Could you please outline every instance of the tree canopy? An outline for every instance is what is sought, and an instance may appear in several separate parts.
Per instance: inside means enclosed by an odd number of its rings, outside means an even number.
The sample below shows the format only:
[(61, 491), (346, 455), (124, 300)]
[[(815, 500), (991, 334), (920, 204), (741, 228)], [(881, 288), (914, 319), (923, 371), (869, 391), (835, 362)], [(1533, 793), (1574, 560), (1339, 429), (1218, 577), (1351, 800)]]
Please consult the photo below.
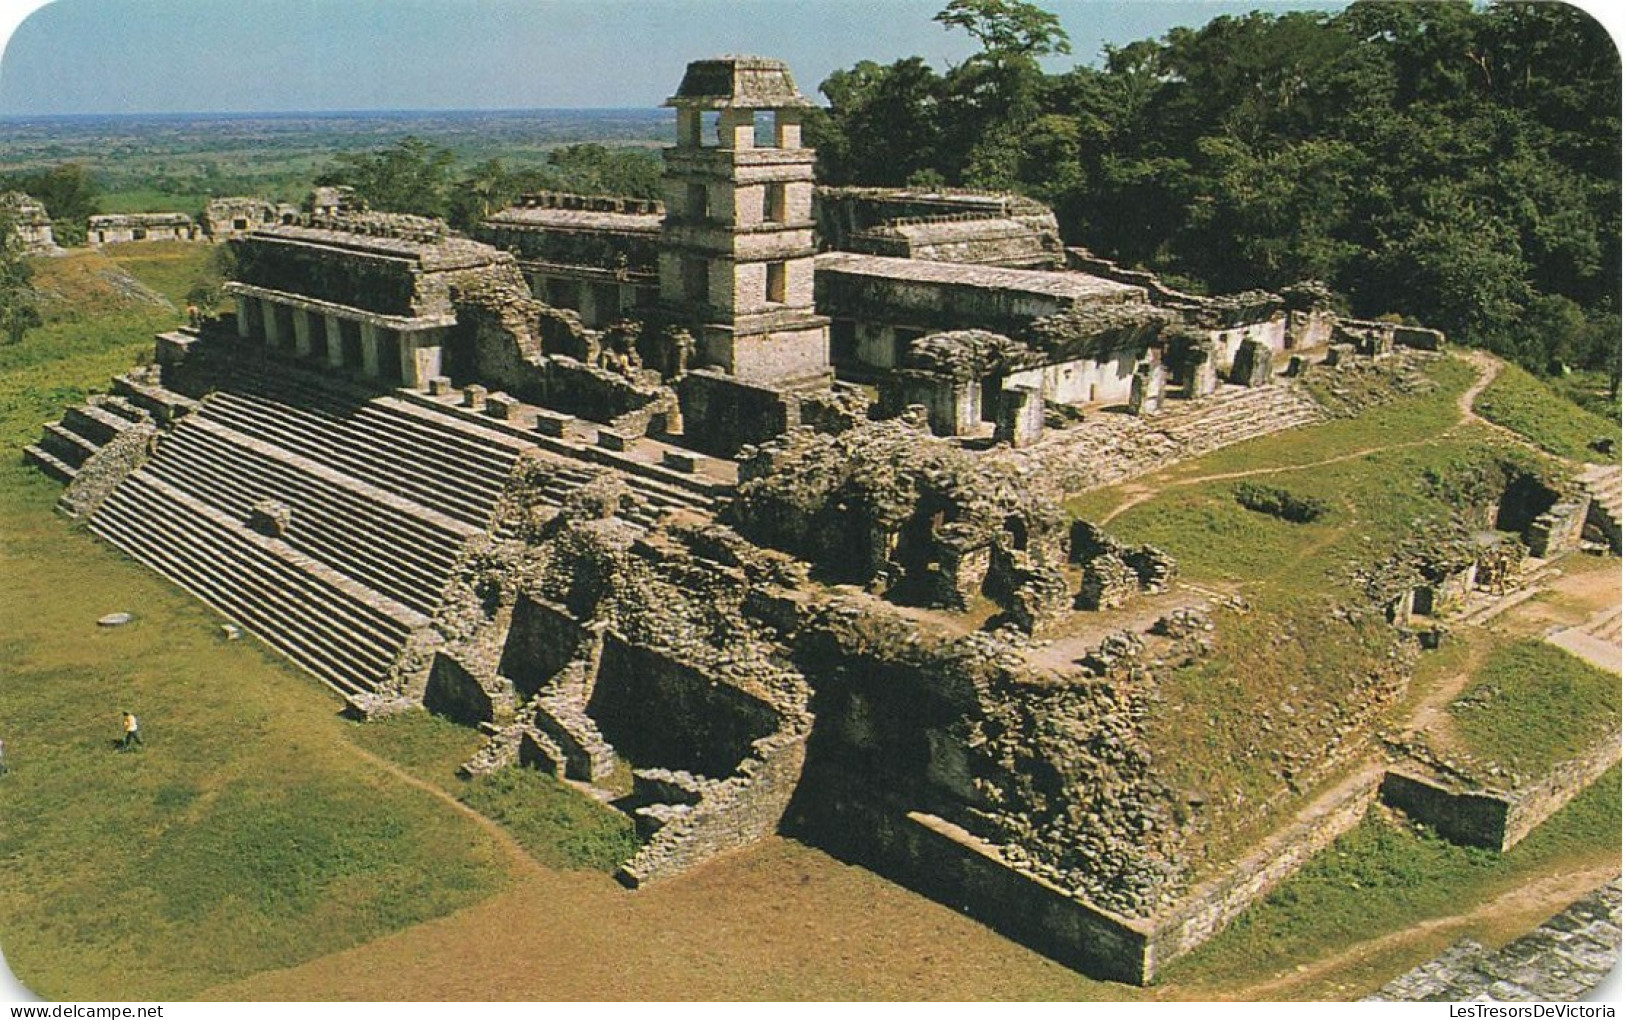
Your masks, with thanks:
[(952, 0), (934, 20), (971, 34), (983, 49), (941, 74), (917, 57), (834, 72), (821, 86), (830, 108), (808, 124), (826, 181), (899, 186), (910, 182), (1018, 189), (1056, 207), (1066, 240), (1197, 289), (1225, 291), (1321, 279), (1343, 295), (1354, 314), (1407, 316), (1545, 371), (1555, 363), (1603, 368), (1618, 362), (1620, 278), (1620, 61), (1605, 30), (1576, 8), (1557, 3), (1499, 2), (1480, 8), (1464, 0), (1402, 4), (1360, 0), (1339, 13), (1248, 14), (1105, 50), (1101, 64), (1046, 74), (1035, 59), (1070, 51), (1055, 16), (1020, 0)]

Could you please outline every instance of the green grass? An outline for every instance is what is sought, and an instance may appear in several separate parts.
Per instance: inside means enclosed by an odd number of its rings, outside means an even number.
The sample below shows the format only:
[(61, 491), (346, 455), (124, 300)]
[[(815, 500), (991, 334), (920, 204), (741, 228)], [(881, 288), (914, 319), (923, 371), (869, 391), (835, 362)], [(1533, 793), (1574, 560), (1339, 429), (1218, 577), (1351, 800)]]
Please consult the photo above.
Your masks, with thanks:
[[(1425, 373), (1439, 385), (1432, 392), (1395, 400), (1354, 418), (1338, 419), (1311, 427), (1294, 429), (1249, 440), (1179, 464), (1134, 482), (1160, 485), (1203, 476), (1311, 465), (1376, 447), (1429, 440), (1453, 426), (1460, 419), (1456, 401), (1478, 376), (1475, 368), (1463, 360), (1448, 358), (1429, 364)], [(1075, 517), (1094, 521), (1123, 501), (1121, 487), (1108, 487), (1073, 497), (1066, 506)], [(1293, 485), (1294, 473), (1259, 477), (1264, 484)]]
[(531, 769), (514, 768), (469, 780), (457, 776), (456, 768), (479, 748), (482, 739), (477, 732), (426, 712), (410, 712), (356, 728), (356, 742), (408, 769), (420, 778), (436, 783), (473, 809), (505, 826), (532, 857), (550, 868), (611, 871), (638, 851), (638, 844), (630, 820), (625, 815), (591, 799), (554, 778)]
[(458, 797), (474, 809), (506, 826), (530, 855), (551, 868), (610, 871), (636, 853), (639, 846), (629, 818), (584, 796), (548, 775), (532, 769), (512, 768), (470, 780)]
[[(1373, 408), (1356, 419), (1339, 420), (1228, 448), (1152, 476), (1151, 485), (1183, 480), (1119, 514), (1108, 527), (1126, 543), (1152, 542), (1175, 556), (1184, 578), (1203, 584), (1236, 587), (1252, 606), (1249, 613), (1220, 613), (1212, 655), (1203, 662), (1171, 672), (1159, 687), (1160, 710), (1148, 721), (1147, 735), (1163, 778), (1176, 789), (1199, 794), (1206, 802), (1204, 821), (1189, 845), (1200, 875), (1232, 858), (1311, 795), (1316, 773), (1301, 762), (1287, 778), (1279, 755), (1298, 754), (1313, 762), (1326, 750), (1325, 733), (1357, 722), (1346, 715), (1373, 701), (1371, 676), (1391, 670), (1396, 635), (1379, 614), (1338, 620), (1333, 607), (1368, 601), (1355, 570), (1377, 564), (1430, 530), (1448, 527), (1453, 509), (1429, 478), (1456, 478), (1494, 460), (1508, 444), (1482, 425), (1458, 425), (1457, 399), (1475, 376), (1470, 366), (1452, 359), (1431, 366), (1440, 388)], [(1323, 517), (1295, 524), (1248, 510), (1236, 501), (1238, 479), (1206, 476), (1281, 467), (1290, 469), (1254, 478), (1326, 507)], [(1115, 506), (1121, 492), (1089, 496), (1096, 506)]]
[[(1484, 417), (1517, 432), (1548, 452), (1572, 459), (1605, 464), (1618, 462), (1621, 434), (1619, 422), (1593, 414), (1565, 399), (1548, 385), (1517, 366), (1508, 364), (1479, 398), (1474, 408)], [(1589, 443), (1600, 438), (1612, 439), (1614, 454), (1603, 454), (1589, 448)]]
[(1556, 764), (1581, 756), (1620, 731), (1620, 678), (1542, 640), (1524, 640), (1496, 647), (1473, 676), (1474, 684), (1449, 707), (1454, 726), (1467, 751), (1477, 760), (1497, 763), (1532, 778), (1540, 776)]
[[(429, 795), (389, 779), (345, 749), (336, 700), (312, 679), (293, 672), (255, 642), (224, 643), (213, 613), (133, 563), (120, 560), (49, 511), (59, 489), (13, 462), (0, 467), (0, 574), (0, 633), (5, 634), (5, 682), (0, 687), (0, 722), (11, 770), (0, 782), (0, 939), (13, 972), (38, 994), (56, 998), (182, 998), (215, 983), (341, 949), (475, 902), (503, 882), (499, 854), (490, 838)], [(113, 751), (118, 712), (126, 707), (140, 715), (148, 746), (129, 755)], [(96, 617), (116, 609), (133, 611), (135, 622), (112, 630), (96, 628)]]
[[(179, 309), (185, 310), (185, 296), (201, 277), (215, 246), (203, 243), (171, 242), (144, 242), (108, 246), (101, 250), (103, 254), (143, 283), (167, 297)], [(178, 324), (182, 319), (172, 313), (172, 324)]]
[(178, 212), (197, 218), (211, 197), (201, 192), (192, 192), (179, 194), (148, 189), (128, 189), (106, 192), (97, 197), (102, 212), (111, 214), (128, 213)]
[[(504, 883), (500, 851), (488, 835), (436, 798), (391, 779), (350, 751), (332, 694), (252, 640), (226, 643), (210, 610), (51, 512), (61, 488), (20, 463), (20, 446), (39, 436), (39, 425), (151, 349), (151, 319), (123, 313), (89, 323), (61, 323), (33, 331), (18, 345), (0, 347), (0, 637), (5, 665), (0, 691), (0, 726), (11, 770), (0, 782), (0, 939), (13, 972), (36, 993), (55, 998), (183, 998), (218, 982), (342, 949), (475, 902)], [(128, 755), (112, 750), (124, 707), (141, 716), (148, 746)], [(120, 629), (98, 629), (94, 620), (115, 609), (135, 612), (136, 621)]]
[(1529, 875), (1565, 862), (1620, 854), (1620, 772), (1617, 766), (1506, 854), (1449, 844), (1425, 829), (1397, 826), (1375, 811), (1210, 942), (1171, 964), (1164, 974), (1165, 983), (1270, 974), (1317, 959), (1354, 941), (1408, 928), (1430, 918), (1450, 916), (1522, 885)]

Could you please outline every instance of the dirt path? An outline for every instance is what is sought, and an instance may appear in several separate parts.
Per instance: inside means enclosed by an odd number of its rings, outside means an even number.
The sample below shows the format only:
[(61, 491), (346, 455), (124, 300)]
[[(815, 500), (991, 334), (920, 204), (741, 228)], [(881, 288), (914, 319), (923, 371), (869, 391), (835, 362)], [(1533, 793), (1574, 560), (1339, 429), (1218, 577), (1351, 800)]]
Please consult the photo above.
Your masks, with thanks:
[(353, 752), (368, 763), (410, 786), (429, 793), (472, 821), (495, 840), (509, 856), (513, 865), (520, 869), (534, 873), (546, 872), (545, 868), (529, 855), (508, 830), (496, 822), (465, 804), (439, 786), (415, 776), (393, 763), (360, 747), (351, 745)]
[(1256, 1001), (1290, 998), (1294, 991), (1340, 970), (1354, 966), (1378, 954), (1422, 941), (1436, 932), (1458, 930), (1485, 922), (1507, 923), (1514, 916), (1535, 916), (1543, 920), (1620, 874), (1618, 862), (1545, 876), (1511, 890), (1466, 912), (1427, 920), (1400, 931), (1358, 943), (1334, 955), (1321, 958), (1301, 969), (1281, 974), (1269, 980), (1235, 989), (1227, 989), (1225, 994)]
[(1406, 728), (1415, 731), (1426, 732), (1438, 751), (1446, 752), (1456, 748), (1456, 737), (1452, 719), (1447, 708), (1472, 681), (1488, 654), (1486, 642), (1473, 641), (1468, 644), (1467, 657), (1460, 670), (1440, 682), (1416, 707), (1406, 724)]
[(1500, 426), (1481, 418), (1473, 409), (1474, 402), (1501, 372), (1501, 361), (1474, 349), (1466, 354), (1466, 358), (1479, 372), (1479, 378), (1457, 398), (1458, 421), (1437, 435), (1423, 439), (1368, 447), (1312, 462), (1204, 475), (1190, 478), (1171, 480), (1159, 485), (1137, 484), (1124, 486), (1125, 500), (1095, 523), (1105, 525), (1121, 514), (1171, 488), (1308, 470), (1359, 459), (1378, 453), (1430, 445), (1443, 435), (1470, 422), (1483, 424), (1525, 442), (1522, 438)]

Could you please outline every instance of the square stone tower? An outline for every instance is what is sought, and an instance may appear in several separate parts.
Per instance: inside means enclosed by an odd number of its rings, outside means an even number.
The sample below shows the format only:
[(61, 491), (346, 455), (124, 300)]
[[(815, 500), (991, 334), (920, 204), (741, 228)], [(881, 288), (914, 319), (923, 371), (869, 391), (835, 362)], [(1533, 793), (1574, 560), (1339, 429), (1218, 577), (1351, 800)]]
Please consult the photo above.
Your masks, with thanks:
[(664, 104), (677, 110), (677, 145), (664, 150), (665, 219), (662, 224), (659, 267), (661, 303), (695, 326), (701, 360), (750, 383), (790, 386), (825, 382), (830, 375), (828, 321), (814, 311), (814, 151), (801, 145), (801, 114), (813, 104), (799, 92), (785, 63), (771, 59), (729, 56), (690, 63), (677, 93)]

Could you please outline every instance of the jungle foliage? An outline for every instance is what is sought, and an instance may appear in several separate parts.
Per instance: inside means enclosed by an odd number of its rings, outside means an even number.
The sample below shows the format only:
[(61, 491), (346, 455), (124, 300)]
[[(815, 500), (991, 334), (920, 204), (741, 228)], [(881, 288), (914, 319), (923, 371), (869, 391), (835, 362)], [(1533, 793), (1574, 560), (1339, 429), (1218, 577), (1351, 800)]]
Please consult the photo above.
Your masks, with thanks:
[(879, 186), (930, 184), (1020, 190), (1055, 206), (1067, 242), (1208, 292), (1276, 288), (1310, 277), (1328, 282), (1359, 316), (1397, 315), (1443, 329), (1454, 339), (1488, 348), (1545, 374), (1572, 365), (1619, 374), (1620, 188), (1620, 61), (1606, 31), (1577, 8), (1557, 3), (1355, 2), (1340, 13), (1252, 13), (1105, 50), (1103, 64), (1047, 74), (1037, 58), (1069, 51), (1058, 20), (1020, 0), (954, 0), (935, 20), (972, 33), (983, 49), (942, 74), (918, 57), (883, 65), (867, 61), (834, 73), (820, 85), (830, 105), (807, 129), (824, 181)]

